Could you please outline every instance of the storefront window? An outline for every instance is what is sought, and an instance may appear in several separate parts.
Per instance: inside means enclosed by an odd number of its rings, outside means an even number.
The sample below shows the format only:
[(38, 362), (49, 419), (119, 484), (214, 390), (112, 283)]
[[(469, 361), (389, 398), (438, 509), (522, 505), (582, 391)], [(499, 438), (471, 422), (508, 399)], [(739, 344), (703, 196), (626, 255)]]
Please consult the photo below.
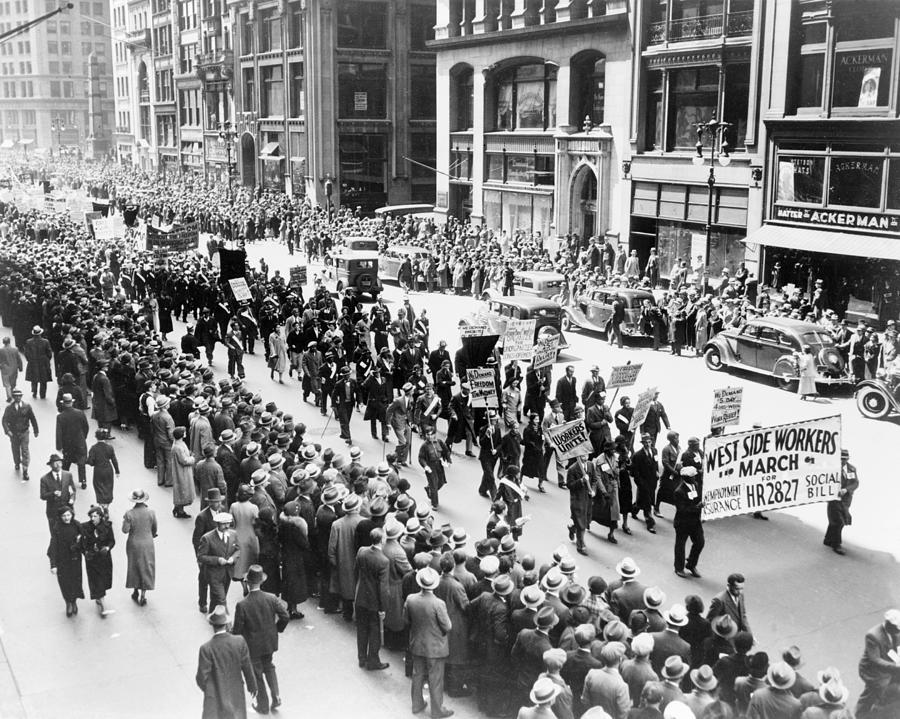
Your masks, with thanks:
[(887, 202), (887, 209), (900, 210), (900, 159), (889, 161), (889, 176)]
[(831, 161), (828, 204), (833, 205), (864, 207), (880, 207), (882, 180), (884, 161), (878, 158), (848, 157), (834, 157)]
[(485, 226), (492, 229), (496, 229), (501, 227), (501, 211), (502, 203), (500, 191), (486, 190), (483, 193), (483, 208), (484, 212)]
[(360, 205), (369, 210), (385, 204), (386, 198), (387, 138), (381, 135), (353, 135), (340, 135), (339, 142), (339, 153), (341, 180), (341, 199), (344, 204), (353, 206)]
[(531, 183), (534, 175), (534, 155), (507, 155), (507, 182)]
[(825, 159), (813, 157), (779, 157), (778, 165), (777, 192), (777, 201), (789, 203), (804, 203), (821, 204), (823, 200), (825, 165)]
[(410, 82), (411, 90), (411, 96), (415, 100), (411, 103), (410, 110), (412, 119), (426, 120), (435, 118), (436, 98), (436, 75), (434, 66), (412, 66)]
[(551, 195), (504, 191), (485, 190), (483, 194), (485, 225), (490, 228), (505, 230), (511, 234), (518, 230), (529, 232), (540, 232), (545, 237), (549, 235), (553, 211), (553, 200)]
[(496, 130), (535, 129), (544, 130), (556, 125), (556, 66), (539, 64), (517, 66), (499, 75), (495, 84), (496, 100)]
[(503, 155), (496, 154), (487, 155), (486, 172), (486, 179), (494, 181), (502, 182), (504, 178), (503, 173)]
[(835, 53), (833, 107), (855, 107), (862, 108), (885, 107), (889, 104), (890, 88), (890, 73), (893, 54), (890, 49), (879, 49), (842, 52)]
[[(719, 81), (719, 70), (716, 66), (676, 70), (670, 73), (670, 144), (674, 150), (694, 150), (697, 140), (696, 124), (708, 122), (716, 113)], [(706, 133), (703, 138), (704, 144), (708, 145), (709, 137)]]
[(343, 119), (364, 118), (385, 118), (387, 82), (385, 66), (380, 64), (338, 63), (339, 105), (339, 117)]

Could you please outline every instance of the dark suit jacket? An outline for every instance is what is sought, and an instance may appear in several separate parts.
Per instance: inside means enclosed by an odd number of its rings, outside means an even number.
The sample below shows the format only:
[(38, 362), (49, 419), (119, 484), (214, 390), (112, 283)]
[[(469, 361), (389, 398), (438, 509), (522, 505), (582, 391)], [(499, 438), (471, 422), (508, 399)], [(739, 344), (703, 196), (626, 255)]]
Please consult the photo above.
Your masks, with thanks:
[(660, 402), (656, 401), (651, 403), (645, 419), (641, 426), (641, 431), (656, 435), (660, 433), (663, 424), (667, 430), (670, 426), (668, 416), (663, 406)]
[(646, 586), (636, 581), (632, 581), (623, 584), (622, 586), (612, 592), (610, 599), (610, 608), (620, 619), (627, 624), (632, 611), (638, 609), (644, 609), (643, 596)]
[(196, 554), (199, 547), (201, 538), (209, 532), (215, 530), (217, 526), (213, 519), (213, 512), (211, 508), (207, 507), (197, 514), (194, 528), (192, 536), (192, 543)]
[(202, 645), (199, 651), (196, 683), (204, 693), (203, 711), (202, 715), (203, 719), (221, 719), (225, 717), (246, 717), (246, 699), (241, 677), (249, 692), (256, 693), (257, 686), (246, 641), (242, 638), (223, 632), (213, 636), (209, 641)]
[(232, 634), (243, 636), (246, 641), (252, 658), (256, 658), (273, 654), (278, 648), (278, 633), (282, 632), (290, 620), (286, 603), (274, 595), (260, 590), (253, 590), (242, 600), (236, 604)]
[(570, 378), (564, 375), (557, 380), (556, 387), (555, 397), (561, 404), (565, 408), (572, 408), (577, 402), (578, 396), (577, 391), (576, 380), (574, 377)]
[(86, 440), (89, 430), (89, 424), (84, 412), (73, 407), (64, 409), (57, 415), (56, 424), (56, 448), (66, 455), (87, 457), (87, 447)]
[(226, 530), (225, 543), (218, 537), (218, 532), (215, 528), (201, 537), (197, 552), (198, 562), (205, 570), (207, 578), (210, 582), (232, 580), (234, 565), (230, 564), (220, 565), (218, 561), (220, 557), (227, 559), (233, 556), (237, 558), (241, 552), (237, 540), (237, 534), (232, 530)]
[(378, 547), (360, 547), (357, 553), (355, 569), (356, 577), (356, 585), (355, 602), (357, 606), (373, 611), (387, 611), (389, 599), (388, 592), (388, 580), (390, 561)]
[(403, 609), (403, 621), (409, 628), (409, 650), (413, 656), (432, 658), (444, 658), (449, 656), (449, 635), (452, 625), (445, 602), (432, 593), (421, 592), (407, 597)]
[(654, 647), (650, 656), (651, 665), (656, 673), (661, 676), (662, 669), (667, 658), (674, 655), (679, 655), (685, 664), (689, 664), (691, 657), (691, 649), (689, 644), (676, 633), (665, 630), (660, 632), (654, 632), (650, 634), (654, 640)]
[[(59, 484), (54, 478), (52, 470), (40, 478), (40, 498), (46, 502), (46, 511), (47, 517), (56, 518), (61, 507), (74, 505), (76, 491), (71, 473), (61, 470)], [(61, 493), (58, 498), (53, 492), (60, 489)]]
[(746, 599), (744, 595), (741, 595), (738, 607), (726, 589), (711, 599), (707, 616), (707, 620), (711, 621), (717, 617), (724, 614), (730, 616), (737, 626), (739, 631), (752, 631), (747, 620), (746, 611)]
[(511, 650), (511, 658), (516, 674), (516, 680), (519, 686), (523, 688), (532, 686), (540, 674), (544, 670), (543, 653), (553, 647), (550, 640), (549, 636), (533, 628), (531, 629), (522, 629), (518, 634)]
[(598, 659), (594, 657), (590, 651), (582, 651), (578, 649), (568, 652), (566, 661), (560, 673), (562, 677), (571, 688), (574, 696), (580, 698), (584, 685), (585, 678), (588, 672), (593, 669), (602, 667), (602, 662)]

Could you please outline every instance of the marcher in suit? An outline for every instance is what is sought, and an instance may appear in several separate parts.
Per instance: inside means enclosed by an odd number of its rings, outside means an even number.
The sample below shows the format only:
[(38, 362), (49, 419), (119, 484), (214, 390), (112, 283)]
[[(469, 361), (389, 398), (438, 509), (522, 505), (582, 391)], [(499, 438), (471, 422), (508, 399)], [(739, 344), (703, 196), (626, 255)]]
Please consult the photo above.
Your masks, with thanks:
[(40, 497), (46, 504), (46, 515), (51, 533), (58, 520), (60, 511), (65, 506), (74, 507), (76, 491), (71, 473), (62, 470), (63, 458), (54, 452), (46, 463), (50, 466), (50, 471), (40, 478)]
[(17, 349), (11, 346), (9, 337), (4, 337), (0, 349), (0, 376), (6, 394), (7, 402), (13, 401), (13, 390), (16, 388), (18, 373), (23, 370), (23, 364), (21, 356)]
[(834, 552), (841, 555), (845, 554), (842, 545), (842, 533), (843, 527), (851, 523), (852, 519), (850, 509), (854, 493), (860, 487), (855, 466), (848, 462), (849, 456), (848, 450), (842, 448), (841, 453), (842, 466), (841, 483), (838, 499), (827, 502), (827, 511), (828, 525), (823, 544), (832, 548)]
[(577, 381), (574, 375), (575, 371), (574, 366), (570, 365), (566, 367), (565, 375), (558, 380), (556, 386), (555, 397), (560, 403), (566, 422), (575, 418), (575, 407), (578, 398), (577, 389)]
[(213, 517), (217, 528), (201, 536), (197, 551), (197, 562), (205, 567), (210, 595), (210, 603), (213, 608), (219, 605), (226, 606), (226, 597), (233, 577), (234, 565), (240, 553), (240, 549), (236, 533), (231, 528), (233, 517), (229, 512), (219, 512)]
[(445, 661), (449, 655), (448, 633), (453, 629), (445, 602), (434, 595), (434, 591), (441, 581), (438, 574), (432, 567), (425, 567), (416, 572), (416, 581), (421, 589), (420, 593), (408, 595), (403, 608), (403, 619), (409, 630), (409, 650), (412, 657), (412, 710), (414, 714), (424, 710), (423, 685), (428, 679), (432, 718), (450, 717), (454, 713), (443, 707)]
[(659, 475), (659, 469), (656, 450), (653, 444), (652, 437), (644, 432), (641, 436), (641, 447), (632, 455), (631, 462), (632, 475), (637, 487), (637, 498), (632, 507), (632, 517), (637, 520), (639, 512), (643, 512), (646, 527), (649, 533), (656, 533), (655, 526), (656, 522), (653, 516), (653, 507)]
[(437, 439), (435, 430), (433, 426), (426, 429), (424, 440), (420, 448), (418, 458), (419, 464), (423, 467), (427, 482), (426, 493), (434, 508), (439, 507), (439, 490), (446, 482), (446, 475), (444, 467), (452, 462), (450, 451), (444, 441)]
[(409, 419), (410, 394), (414, 386), (408, 382), (403, 385), (401, 395), (390, 404), (387, 410), (386, 418), (397, 439), (397, 448), (395, 452), (398, 461), (401, 466), (409, 466), (407, 461), (411, 438), (411, 429)]
[[(865, 636), (865, 647), (863, 655), (859, 662), (859, 675), (865, 685), (856, 708), (857, 716), (862, 719), (871, 713), (878, 717), (877, 709), (900, 706), (900, 665), (890, 657), (890, 653), (897, 654), (900, 650), (900, 609), (890, 609), (885, 613), (883, 622), (870, 629)], [(885, 713), (885, 717), (891, 714)]]
[(246, 704), (244, 685), (252, 696), (257, 695), (257, 686), (247, 641), (242, 637), (227, 633), (228, 615), (224, 606), (217, 606), (208, 619), (214, 630), (214, 637), (200, 647), (196, 677), (197, 686), (204, 692), (203, 719), (246, 719)]
[(358, 662), (360, 667), (372, 671), (386, 669), (389, 664), (380, 660), (381, 636), (383, 621), (389, 604), (388, 587), (388, 576), (390, 562), (383, 552), (385, 537), (383, 529), (376, 527), (370, 531), (371, 546), (361, 547), (356, 555), (356, 570), (357, 580), (354, 600), (356, 617)]
[(663, 426), (668, 430), (670, 427), (670, 422), (664, 407), (658, 400), (659, 392), (656, 391), (648, 408), (648, 412), (640, 428), (642, 433), (646, 433), (650, 435), (653, 441), (654, 447), (656, 446), (656, 439)]
[(482, 477), (478, 491), (481, 496), (493, 498), (496, 494), (495, 469), (500, 452), (502, 437), (499, 425), (499, 419), (495, 410), (488, 410), (488, 424), (482, 431), (479, 438), (479, 459), (482, 469)]
[[(272, 659), (278, 648), (278, 634), (288, 625), (290, 618), (285, 602), (272, 594), (262, 591), (260, 587), (266, 581), (266, 575), (260, 565), (249, 565), (245, 578), (248, 588), (248, 595), (236, 604), (232, 634), (243, 636), (247, 643), (257, 686), (256, 703), (253, 707), (254, 711), (265, 714), (281, 705), (281, 701), (276, 671)], [(271, 704), (268, 698), (271, 692)]]
[(15, 388), (12, 392), (12, 400), (5, 409), (2, 418), (2, 427), (5, 434), (9, 437), (15, 470), (23, 469), (22, 481), (29, 481), (28, 469), (30, 464), (29, 437), (29, 429), (33, 430), (35, 438), (39, 435), (39, 430), (35, 415), (31, 406), (22, 401), (22, 391)]
[(352, 444), (350, 425), (350, 421), (357, 398), (357, 388), (356, 381), (351, 378), (351, 367), (344, 365), (340, 371), (340, 378), (335, 384), (332, 393), (332, 402), (334, 414), (340, 425), (340, 437), (345, 440), (348, 445)]
[(80, 485), (82, 489), (86, 489), (86, 464), (88, 452), (86, 440), (89, 430), (88, 420), (84, 412), (74, 407), (74, 399), (70, 394), (64, 394), (62, 400), (63, 406), (56, 419), (56, 449), (62, 453), (63, 459), (63, 469), (68, 471), (73, 463), (77, 465)]
[[(221, 511), (225, 498), (218, 488), (210, 488), (204, 497), (207, 506), (197, 514), (192, 535), (192, 544), (196, 556), (202, 537), (208, 533), (216, 529), (215, 516)], [(208, 613), (208, 602), (209, 588), (204, 564), (198, 563), (198, 603), (200, 612), (204, 614)]]
[(371, 374), (363, 383), (363, 388), (367, 396), (366, 407), (363, 419), (370, 421), (370, 428), (372, 439), (377, 439), (377, 424), (380, 423), (382, 441), (388, 441), (388, 431), (386, 415), (387, 408), (391, 401), (392, 392), (389, 384), (382, 376), (381, 368), (375, 364), (371, 370)]
[[(680, 469), (681, 480), (675, 490), (675, 498), (676, 511), (673, 524), (675, 531), (674, 564), (675, 573), (681, 577), (686, 577), (685, 570), (698, 579), (701, 576), (697, 570), (697, 564), (705, 543), (704, 533), (701, 518), (703, 493), (702, 488), (702, 480), (695, 467), (687, 466)], [(691, 540), (691, 550), (686, 560), (684, 559), (687, 539)]]
[(726, 615), (730, 617), (739, 631), (752, 632), (746, 614), (745, 598), (743, 593), (745, 578), (741, 573), (732, 573), (727, 577), (727, 588), (711, 599), (706, 619), (710, 622), (720, 615)]
[(570, 494), (570, 509), (571, 523), (568, 527), (569, 536), (576, 541), (576, 548), (579, 554), (588, 555), (584, 542), (584, 535), (590, 525), (594, 490), (585, 467), (585, 460), (583, 456), (579, 456), (572, 459), (566, 476), (566, 485)]
[(43, 329), (39, 326), (35, 325), (32, 330), (32, 335), (24, 344), (24, 354), (27, 362), (26, 371), (26, 381), (31, 383), (33, 398), (37, 398), (39, 392), (41, 400), (46, 398), (47, 383), (52, 380), (52, 371), (51, 364), (53, 356), (50, 342), (43, 336)]

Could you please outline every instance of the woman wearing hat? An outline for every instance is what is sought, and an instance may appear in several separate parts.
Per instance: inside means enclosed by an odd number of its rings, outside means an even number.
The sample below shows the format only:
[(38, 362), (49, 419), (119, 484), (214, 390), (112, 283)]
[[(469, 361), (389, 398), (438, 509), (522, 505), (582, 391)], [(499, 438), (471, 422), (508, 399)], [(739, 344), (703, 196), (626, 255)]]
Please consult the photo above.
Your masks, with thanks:
[(120, 476), (119, 464), (114, 449), (108, 442), (111, 438), (108, 429), (100, 428), (95, 433), (96, 442), (88, 451), (86, 463), (93, 467), (93, 477), (92, 481), (97, 503), (104, 509), (108, 509), (113, 500), (113, 493), (114, 479)]
[(523, 455), (521, 472), (523, 477), (538, 479), (538, 491), (544, 493), (543, 484), (546, 479), (546, 468), (543, 456), (544, 439), (541, 427), (540, 416), (533, 412), (528, 414), (528, 422), (522, 434)]
[(146, 604), (146, 592), (155, 588), (155, 551), (154, 540), (157, 535), (157, 521), (155, 512), (147, 507), (149, 496), (145, 490), (133, 490), (129, 499), (135, 505), (124, 514), (122, 530), (128, 537), (126, 544), (127, 569), (126, 588), (133, 589), (131, 598), (142, 607)]
[(193, 468), (195, 460), (184, 441), (185, 429), (179, 426), (174, 429), (173, 433), (174, 439), (171, 450), (170, 459), (171, 475), (173, 490), (173, 517), (183, 519), (192, 516), (184, 511), (184, 507), (191, 505), (195, 499)]
[(287, 603), (292, 619), (303, 619), (304, 615), (299, 609), (299, 605), (306, 601), (309, 596), (308, 582), (306, 567), (309, 562), (308, 555), (310, 551), (309, 532), (307, 523), (300, 514), (300, 505), (294, 500), (285, 505), (279, 517), (279, 537), (281, 546), (282, 568), (281, 598)]
[(816, 380), (818, 373), (816, 360), (810, 345), (804, 344), (800, 352), (795, 352), (794, 356), (796, 360), (799, 373), (798, 394), (803, 401), (811, 397), (814, 399), (818, 398), (818, 393), (816, 385)]
[(110, 552), (115, 545), (114, 531), (105, 506), (92, 506), (88, 512), (88, 521), (81, 524), (81, 548), (84, 554), (90, 597), (95, 601), (102, 617), (107, 615), (103, 600), (112, 585), (113, 566)]
[(233, 528), (237, 536), (237, 542), (241, 552), (237, 557), (234, 565), (232, 577), (234, 581), (243, 581), (247, 569), (250, 565), (258, 563), (259, 549), (259, 544), (254, 528), (256, 520), (259, 515), (259, 508), (249, 501), (253, 495), (252, 489), (247, 485), (242, 485), (238, 488), (236, 501), (230, 505), (229, 511), (234, 519)]
[(286, 339), (283, 335), (283, 326), (279, 324), (275, 326), (267, 338), (269, 359), (268, 363), (270, 370), (270, 379), (274, 379), (274, 374), (278, 373), (278, 380), (280, 384), (284, 384), (283, 379), (283, 373), (288, 367), (288, 359)]
[(73, 509), (66, 505), (59, 509), (58, 520), (52, 527), (50, 545), (48, 550), (51, 572), (56, 575), (59, 587), (66, 605), (66, 614), (68, 618), (77, 613), (77, 599), (84, 598), (82, 573), (81, 542), (81, 527), (74, 519)]
[(257, 517), (254, 521), (254, 530), (259, 550), (257, 561), (263, 568), (267, 578), (260, 589), (278, 596), (281, 592), (281, 547), (278, 532), (275, 510), (270, 507), (260, 509)]

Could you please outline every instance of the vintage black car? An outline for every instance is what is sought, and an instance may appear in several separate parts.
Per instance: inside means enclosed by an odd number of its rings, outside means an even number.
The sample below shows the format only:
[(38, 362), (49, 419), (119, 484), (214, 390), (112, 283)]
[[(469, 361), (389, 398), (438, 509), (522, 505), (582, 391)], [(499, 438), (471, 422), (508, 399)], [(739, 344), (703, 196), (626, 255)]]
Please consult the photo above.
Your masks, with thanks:
[(719, 333), (704, 346), (704, 356), (707, 367), (715, 371), (735, 367), (773, 377), (780, 388), (794, 391), (800, 374), (795, 354), (801, 351), (803, 345), (810, 345), (816, 359), (818, 371), (817, 383), (835, 385), (853, 383), (845, 363), (830, 334), (822, 327), (812, 323), (780, 317), (764, 317), (751, 320), (739, 328), (729, 328)]
[(578, 296), (574, 304), (564, 308), (565, 314), (562, 323), (563, 330), (576, 327), (601, 332), (607, 332), (607, 324), (613, 313), (613, 304), (618, 297), (625, 305), (625, 319), (621, 326), (623, 337), (647, 337), (646, 328), (641, 326), (640, 318), (642, 306), (645, 301), (654, 307), (657, 303), (652, 291), (646, 290), (610, 286), (590, 289)]
[(894, 365), (886, 369), (879, 370), (875, 378), (861, 381), (855, 389), (855, 398), (858, 409), (863, 416), (872, 419), (886, 419), (893, 413), (900, 413), (900, 366)]

